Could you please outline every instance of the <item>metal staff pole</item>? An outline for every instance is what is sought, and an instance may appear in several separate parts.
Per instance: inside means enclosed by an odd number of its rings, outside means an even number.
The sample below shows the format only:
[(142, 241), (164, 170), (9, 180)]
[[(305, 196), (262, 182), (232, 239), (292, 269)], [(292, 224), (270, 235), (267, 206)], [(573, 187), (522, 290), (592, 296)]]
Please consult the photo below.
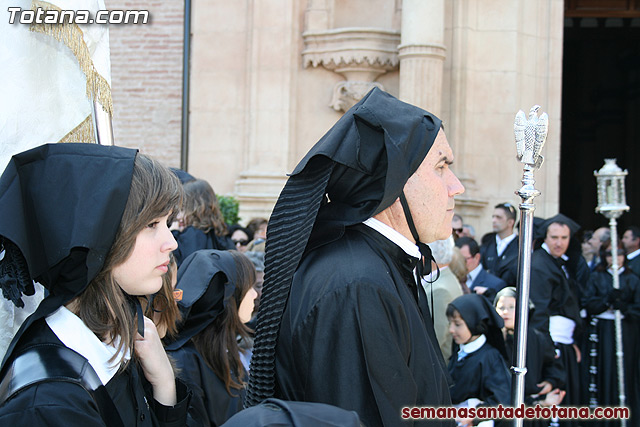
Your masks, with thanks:
[[(536, 105), (530, 109), (528, 120), (522, 110), (515, 115), (514, 129), (518, 161), (524, 164), (523, 169), (522, 187), (515, 193), (523, 199), (519, 206), (521, 217), (519, 231), (519, 254), (518, 261), (516, 315), (515, 324), (515, 353), (512, 368), (512, 405), (517, 408), (524, 404), (525, 375), (527, 371), (526, 364), (526, 355), (528, 320), (531, 259), (532, 253), (533, 225), (533, 214), (535, 210), (533, 199), (541, 193), (535, 189), (534, 170), (539, 168), (542, 163), (543, 158), (540, 153), (545, 142), (548, 130), (548, 115), (544, 112), (539, 118), (536, 113), (540, 107)], [(516, 418), (513, 423), (518, 427), (523, 426), (523, 419)]]
[[(624, 179), (628, 172), (620, 169), (616, 163), (616, 159), (605, 159), (605, 165), (598, 171), (593, 171), (597, 181), (598, 201), (596, 212), (602, 214), (610, 220), (612, 261), (613, 283), (613, 289), (620, 289), (618, 272), (619, 268), (617, 258), (617, 220), (624, 212), (629, 210), (629, 206), (626, 205)], [(618, 385), (620, 406), (626, 406), (626, 400), (624, 374), (624, 353), (622, 335), (621, 313), (616, 308), (614, 321), (615, 329)], [(621, 427), (627, 427), (626, 419), (620, 419)]]
[(114, 145), (113, 133), (111, 115), (106, 111), (95, 97), (92, 101), (92, 119), (93, 123), (95, 140), (97, 144), (106, 145)]

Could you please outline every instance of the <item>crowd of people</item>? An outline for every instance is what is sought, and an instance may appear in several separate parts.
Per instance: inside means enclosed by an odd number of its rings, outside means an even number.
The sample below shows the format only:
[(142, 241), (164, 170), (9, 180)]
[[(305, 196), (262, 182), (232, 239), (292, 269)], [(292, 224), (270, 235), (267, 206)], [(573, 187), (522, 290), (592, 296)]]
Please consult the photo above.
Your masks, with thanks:
[[(6, 342), (0, 375), (0, 425), (214, 426), (289, 425), (475, 425), (484, 421), (470, 418), (419, 420), (401, 420), (402, 407), (458, 407), (510, 405), (519, 243), (516, 208), (507, 202), (494, 207), (491, 232), (476, 242), (475, 230), (454, 213), (455, 197), (465, 190), (449, 166), (455, 160), (439, 118), (375, 88), (336, 123), (292, 172), (269, 219), (253, 218), (244, 225), (225, 223), (212, 185), (181, 170), (168, 168), (137, 150), (84, 144), (47, 144), (14, 156), (0, 179), (0, 284), (4, 297), (21, 311), (40, 287), (45, 290), (31, 316), (16, 317), (18, 326)], [(628, 227), (618, 247), (620, 289), (613, 289), (611, 241), (606, 229), (582, 232), (575, 222), (561, 214), (536, 222), (531, 271), (525, 402), (530, 405), (613, 406), (618, 404), (613, 318), (615, 310), (622, 312), (627, 403), (633, 418), (639, 409), (640, 337), (636, 325), (640, 315), (640, 228)], [(536, 420), (532, 425), (550, 425), (555, 420)]]
[[(604, 227), (593, 230), (582, 230), (578, 224), (564, 215), (558, 214), (547, 219), (535, 218), (534, 224), (530, 283), (529, 322), (527, 350), (526, 402), (595, 408), (620, 405), (614, 321), (616, 309), (621, 312), (624, 362), (625, 405), (630, 409), (631, 425), (635, 425), (640, 408), (638, 351), (640, 335), (636, 326), (640, 320), (640, 272), (638, 268), (640, 249), (640, 229), (636, 226), (627, 227), (617, 245), (619, 289), (613, 287), (613, 259), (610, 230)], [(495, 205), (492, 217), (492, 231), (483, 236), (480, 244), (464, 232), (460, 215), (452, 224), (452, 239), (459, 250), (458, 255), (466, 260), (466, 274), (460, 275), (458, 292), (482, 295), (487, 303), (492, 303), (503, 319), (502, 334), (509, 350), (504, 358), (507, 366), (513, 366), (514, 325), (519, 238), (515, 230), (517, 215), (515, 207), (508, 203)], [(472, 396), (487, 403), (499, 392), (509, 388), (509, 382), (498, 382)], [(477, 342), (473, 336), (466, 342), (459, 342), (459, 335), (444, 345), (465, 353), (469, 343)], [(447, 312), (452, 334), (460, 320)], [(498, 378), (503, 366), (496, 373), (495, 368), (486, 377)], [(462, 401), (452, 395), (454, 404)], [(449, 297), (450, 305), (459, 300)], [(450, 364), (457, 363), (452, 357)]]

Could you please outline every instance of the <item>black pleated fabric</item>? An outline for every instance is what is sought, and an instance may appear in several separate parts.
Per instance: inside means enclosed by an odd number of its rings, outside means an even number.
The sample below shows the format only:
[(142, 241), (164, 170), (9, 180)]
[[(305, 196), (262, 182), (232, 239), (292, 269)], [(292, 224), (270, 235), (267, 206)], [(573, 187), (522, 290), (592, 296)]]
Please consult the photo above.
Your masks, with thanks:
[[(301, 259), (314, 223), (333, 168), (325, 166), (331, 163), (329, 159), (317, 158), (320, 167), (309, 168), (308, 172), (300, 174), (297, 179), (290, 179), (282, 191), (269, 222), (266, 244), (265, 265), (265, 279), (258, 317), (248, 390), (245, 402), (245, 407), (257, 405), (274, 394), (275, 384), (274, 368), (275, 364), (275, 349), (281, 320), (289, 293), (293, 275)], [(277, 263), (270, 262), (273, 255), (277, 254)]]

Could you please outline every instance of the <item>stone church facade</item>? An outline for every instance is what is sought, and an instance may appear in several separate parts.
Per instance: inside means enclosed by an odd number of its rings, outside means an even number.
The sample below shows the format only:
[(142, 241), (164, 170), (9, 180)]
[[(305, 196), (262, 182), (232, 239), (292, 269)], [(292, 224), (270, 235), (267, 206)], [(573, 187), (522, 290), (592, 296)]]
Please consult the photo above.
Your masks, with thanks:
[[(375, 85), (402, 99), (431, 111), (443, 119), (447, 136), (456, 156), (453, 168), (467, 189), (456, 201), (456, 211), (477, 229), (478, 237), (490, 230), (492, 207), (499, 202), (520, 203), (514, 191), (521, 187), (522, 167), (517, 160), (512, 126), (516, 112), (537, 104), (550, 116), (549, 135), (542, 154), (546, 159), (536, 175), (536, 186), (543, 194), (536, 199), (536, 215), (544, 217), (558, 212), (564, 1), (556, 0), (273, 0), (163, 2), (107, 0), (108, 9), (148, 7), (153, 20), (146, 28), (115, 27), (111, 30), (112, 88), (114, 103), (114, 132), (117, 145), (141, 146), (143, 150), (210, 182), (217, 193), (235, 196), (240, 202), (242, 220), (269, 214), (289, 171), (346, 110)], [(182, 131), (182, 52), (185, 17), (191, 34), (188, 64), (188, 127)], [(190, 5), (190, 13), (185, 16), (185, 4)], [(156, 48), (144, 49), (145, 42)]]

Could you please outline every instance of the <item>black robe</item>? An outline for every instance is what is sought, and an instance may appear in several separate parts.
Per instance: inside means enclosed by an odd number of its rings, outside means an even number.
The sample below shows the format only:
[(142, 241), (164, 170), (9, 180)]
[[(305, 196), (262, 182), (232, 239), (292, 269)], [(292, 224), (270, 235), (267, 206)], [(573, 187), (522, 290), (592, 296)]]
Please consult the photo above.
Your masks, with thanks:
[(484, 402), (481, 406), (499, 406), (497, 405), (509, 406), (511, 399), (511, 376), (503, 357), (498, 350), (493, 347), (487, 342), (477, 350), (458, 361), (456, 352), (450, 359), (448, 369), (453, 381), (451, 389), (451, 399), (454, 404), (458, 404), (474, 397)]
[[(529, 325), (527, 337), (526, 362), (527, 372), (525, 376), (525, 402), (530, 404), (533, 399), (527, 399), (528, 396), (536, 395), (540, 392), (540, 388), (536, 385), (543, 381), (547, 381), (552, 384), (553, 388), (563, 388), (565, 384), (566, 374), (563, 366), (559, 359), (556, 359), (555, 348), (551, 339), (548, 335), (530, 326)], [(512, 367), (515, 363), (514, 353), (515, 349), (515, 343), (514, 336), (509, 334), (505, 340), (507, 352), (510, 357), (506, 362)]]
[(182, 232), (174, 231), (172, 232), (178, 244), (178, 248), (173, 253), (176, 259), (177, 265), (180, 266), (183, 260), (196, 251), (204, 249), (231, 250), (235, 250), (236, 248), (232, 240), (227, 236), (215, 236), (213, 230), (208, 233), (190, 226), (185, 228)]
[(235, 414), (243, 409), (243, 402), (245, 390), (232, 389), (233, 396), (228, 393), (224, 383), (207, 364), (190, 341), (175, 351), (168, 351), (168, 353), (176, 363), (180, 378), (185, 381), (193, 392), (191, 407), (195, 408), (191, 412), (196, 422), (192, 425), (219, 426)]
[[(86, 426), (101, 426), (105, 424), (92, 397), (80, 384), (63, 381), (46, 381), (29, 386), (17, 394), (0, 407), (0, 425), (5, 426)], [(131, 362), (124, 371), (118, 373), (104, 386), (117, 409), (124, 426), (155, 426), (176, 427), (185, 425), (189, 406), (189, 390), (182, 381), (176, 379), (177, 403), (173, 408), (162, 405), (153, 399), (151, 387), (135, 362)], [(13, 354), (18, 354), (35, 345), (50, 343), (63, 345), (43, 319), (35, 321), (23, 335)]]
[[(562, 267), (562, 260), (552, 256), (542, 247), (533, 252), (531, 267), (531, 279), (530, 298), (535, 306), (535, 311), (529, 321), (530, 325), (544, 333), (549, 335), (549, 317), (559, 315), (573, 320), (577, 326), (573, 333), (574, 343), (578, 345), (575, 339), (580, 332), (582, 321), (577, 297), (572, 290), (570, 279), (566, 275)], [(575, 348), (570, 344), (554, 343), (559, 352), (566, 374), (565, 389), (567, 393), (563, 401), (565, 405), (579, 405), (581, 396), (580, 375)]]
[[(609, 296), (613, 288), (613, 276), (607, 271), (596, 271), (591, 276), (586, 289), (583, 302), (591, 320), (590, 329), (590, 338), (592, 349), (585, 354), (584, 363), (595, 368), (589, 381), (594, 385), (590, 389), (592, 394), (590, 404), (601, 406), (619, 406), (619, 400), (616, 347), (614, 320), (595, 318), (595, 316), (610, 309)], [(624, 358), (624, 372), (626, 400), (626, 405), (631, 411), (630, 425), (636, 425), (640, 419), (640, 371), (639, 367), (640, 359), (640, 334), (637, 329), (640, 322), (640, 279), (628, 270), (619, 276), (619, 281), (622, 298), (627, 305), (620, 310), (624, 317), (622, 321), (622, 331)], [(608, 422), (601, 425), (618, 425), (619, 423)]]
[(498, 258), (497, 252), (496, 233), (491, 233), (483, 237), (483, 241), (480, 249), (481, 257), (481, 261), (484, 269), (506, 282), (508, 286), (516, 286), (517, 272), (519, 245), (518, 237), (514, 238), (507, 246)]
[(551, 256), (545, 249), (541, 248), (533, 252), (531, 267), (531, 281), (530, 298), (535, 306), (535, 310), (529, 322), (534, 327), (544, 332), (549, 332), (549, 316), (560, 315), (576, 321), (576, 327), (580, 326), (581, 321), (577, 297), (572, 290), (570, 282), (562, 268), (562, 261)]
[[(311, 251), (305, 255), (295, 274), (284, 313), (276, 350), (276, 397), (287, 400), (328, 403), (357, 413), (366, 426), (410, 426), (413, 422), (401, 420), (401, 408), (405, 406), (450, 406), (446, 369), (438, 345), (426, 304), (416, 304), (417, 289), (412, 271), (417, 261), (384, 236), (364, 225), (349, 226), (340, 239)], [(429, 425), (455, 425), (452, 420), (434, 420)]]
[[(556, 358), (555, 348), (549, 336), (534, 328), (529, 325), (527, 337), (526, 362), (527, 372), (525, 376), (525, 393), (524, 401), (526, 405), (533, 405), (533, 402), (545, 396), (535, 397), (531, 395), (538, 395), (541, 388), (536, 385), (543, 381), (547, 381), (552, 384), (553, 388), (558, 388), (562, 389), (565, 387), (566, 373), (561, 360)], [(514, 355), (515, 347), (515, 343), (514, 336), (509, 333), (505, 341), (508, 355), (511, 357), (507, 362), (510, 366), (515, 366), (515, 361)], [(532, 427), (545, 427), (549, 426), (549, 420), (539, 419), (541, 420), (525, 420), (523, 424)]]

